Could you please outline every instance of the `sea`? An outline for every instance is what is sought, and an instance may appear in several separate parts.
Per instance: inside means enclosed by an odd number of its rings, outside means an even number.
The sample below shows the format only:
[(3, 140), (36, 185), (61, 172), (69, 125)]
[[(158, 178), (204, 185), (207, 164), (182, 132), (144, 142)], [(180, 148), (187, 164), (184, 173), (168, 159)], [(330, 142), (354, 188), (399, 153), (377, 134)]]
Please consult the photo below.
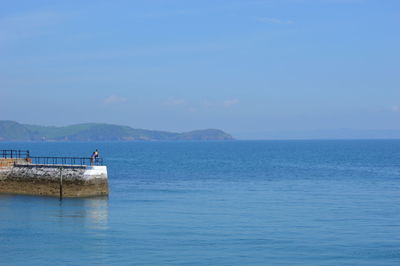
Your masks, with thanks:
[(54, 142), (0, 143), (0, 149), (29, 149), (32, 156), (89, 156), (98, 148), (108, 168), (110, 193), (108, 197), (72, 199), (34, 196), (0, 195), (0, 265), (241, 265), (400, 265), (400, 140), (284, 140), (278, 141), (188, 141), (166, 142)]

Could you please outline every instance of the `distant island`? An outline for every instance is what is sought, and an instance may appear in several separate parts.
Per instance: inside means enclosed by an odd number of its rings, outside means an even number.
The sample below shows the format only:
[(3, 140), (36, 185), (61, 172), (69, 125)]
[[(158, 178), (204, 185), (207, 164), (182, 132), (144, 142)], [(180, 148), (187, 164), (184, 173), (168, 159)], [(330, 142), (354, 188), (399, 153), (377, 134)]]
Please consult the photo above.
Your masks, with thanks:
[(45, 126), (21, 124), (16, 121), (0, 121), (0, 141), (133, 141), (138, 140), (149, 141), (172, 140), (234, 140), (231, 135), (221, 130), (215, 129), (198, 130), (180, 133), (150, 130), (141, 129), (137, 129), (127, 126), (114, 125), (110, 124), (92, 123), (79, 124), (61, 127), (51, 126)]

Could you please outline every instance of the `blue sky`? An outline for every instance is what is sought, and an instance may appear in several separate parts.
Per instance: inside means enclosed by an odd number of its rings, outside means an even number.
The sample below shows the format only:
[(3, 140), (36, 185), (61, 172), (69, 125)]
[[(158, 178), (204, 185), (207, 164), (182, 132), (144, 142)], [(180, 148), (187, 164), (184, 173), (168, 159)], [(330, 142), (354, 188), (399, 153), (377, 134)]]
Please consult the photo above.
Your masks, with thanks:
[(101, 122), (121, 124), (139, 128), (179, 131), (206, 128), (221, 128), (240, 138), (262, 138), (270, 131), (305, 131), (347, 128), (356, 130), (373, 129), (400, 129), (400, 1), (378, 0), (231, 0), (195, 1), (181, 0), (111, 1), (0, 1), (0, 118), (33, 124), (62, 125), (85, 122)]

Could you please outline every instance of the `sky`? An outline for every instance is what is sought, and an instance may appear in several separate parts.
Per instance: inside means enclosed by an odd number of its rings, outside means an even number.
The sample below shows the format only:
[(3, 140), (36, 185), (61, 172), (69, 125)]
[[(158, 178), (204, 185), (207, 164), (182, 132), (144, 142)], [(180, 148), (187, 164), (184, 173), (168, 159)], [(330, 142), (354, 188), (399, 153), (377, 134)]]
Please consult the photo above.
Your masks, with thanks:
[(92, 122), (118, 124), (141, 128), (182, 132), (196, 129), (219, 128), (241, 139), (266, 139), (271, 132), (311, 132), (317, 133), (345, 129), (356, 130), (400, 130), (400, 0), (164, 0), (108, 1), (72, 0), (66, 1), (32, 0), (0, 1), (0, 120), (14, 120), (22, 123), (60, 126), (78, 123)]

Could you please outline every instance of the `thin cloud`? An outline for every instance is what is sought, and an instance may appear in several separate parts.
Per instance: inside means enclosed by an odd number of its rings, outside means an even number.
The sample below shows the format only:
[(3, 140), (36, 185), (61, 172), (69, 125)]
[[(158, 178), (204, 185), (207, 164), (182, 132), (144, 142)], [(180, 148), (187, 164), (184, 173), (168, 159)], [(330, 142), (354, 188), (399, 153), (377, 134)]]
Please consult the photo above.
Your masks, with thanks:
[(156, 12), (146, 13), (140, 16), (141, 17), (151, 19), (159, 19), (173, 17), (180, 16), (191, 15), (193, 12), (189, 10), (179, 9), (181, 10), (177, 10), (166, 12)]
[(174, 107), (179, 107), (191, 112), (204, 111), (214, 111), (222, 109), (230, 108), (240, 103), (238, 99), (230, 99), (215, 101), (210, 100), (194, 101), (188, 101), (184, 99), (178, 98), (170, 98), (163, 103), (165, 106)]
[(169, 106), (180, 106), (187, 105), (187, 101), (183, 99), (177, 98), (171, 98), (167, 99), (164, 103), (164, 105)]
[(256, 19), (259, 22), (265, 23), (274, 24), (286, 25), (293, 24), (293, 21), (291, 20), (284, 20), (276, 18), (266, 17), (260, 17)]
[(107, 105), (114, 104), (123, 103), (127, 101), (127, 99), (126, 98), (114, 95), (112, 95), (108, 97), (103, 100), (103, 103)]
[(400, 112), (400, 105), (395, 105), (397, 106), (394, 106), (390, 109), (394, 112)]
[(44, 12), (34, 12), (13, 16), (4, 17), (0, 19), (0, 41), (10, 41), (24, 39), (29, 38), (35, 36), (44, 34), (49, 27), (55, 24), (57, 24), (69, 17), (71, 15), (63, 13), (50, 11)]
[(225, 99), (227, 100), (219, 101), (204, 101), (202, 102), (202, 106), (206, 109), (220, 109), (221, 107), (224, 108), (229, 108), (239, 104), (240, 101), (237, 99)]
[(233, 106), (238, 104), (239, 102), (239, 100), (237, 99), (227, 99), (229, 100), (225, 100), (223, 103), (223, 107), (228, 108), (232, 107)]

